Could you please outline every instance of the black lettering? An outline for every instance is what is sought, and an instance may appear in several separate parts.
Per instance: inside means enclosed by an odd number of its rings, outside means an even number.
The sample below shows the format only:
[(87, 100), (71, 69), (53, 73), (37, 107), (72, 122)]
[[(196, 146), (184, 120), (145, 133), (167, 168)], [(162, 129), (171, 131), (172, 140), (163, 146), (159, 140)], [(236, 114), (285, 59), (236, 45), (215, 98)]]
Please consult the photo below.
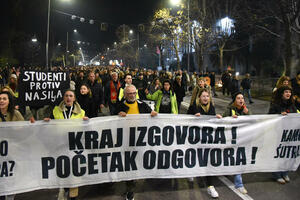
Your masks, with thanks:
[(208, 160), (208, 156), (210, 149), (205, 148), (203, 152), (203, 149), (201, 148), (199, 149), (197, 149), (199, 164), (200, 168), (201, 167), (207, 166)]
[(138, 152), (136, 151), (131, 152), (127, 151), (125, 153), (125, 171), (132, 171), (137, 170), (137, 168), (135, 160)]
[(95, 161), (95, 158), (97, 158), (97, 154), (88, 154), (88, 174), (90, 175), (94, 174), (98, 174), (98, 169), (95, 169), (95, 167), (98, 163), (99, 162)]
[(190, 144), (195, 144), (199, 143), (200, 139), (200, 128), (201, 127), (193, 126), (189, 128), (189, 135), (188, 140)]
[(144, 139), (146, 135), (147, 131), (147, 127), (138, 127), (137, 130), (140, 131), (137, 141), (136, 147), (137, 146), (146, 146), (146, 142), (144, 142)]
[(121, 152), (113, 152), (111, 157), (111, 161), (110, 172), (115, 172), (117, 170), (119, 172), (125, 171), (124, 170), (122, 160)]
[(57, 176), (61, 178), (67, 178), (70, 174), (70, 161), (69, 157), (65, 156), (59, 156), (57, 159), (57, 166), (56, 168), (57, 172)]
[(163, 139), (163, 143), (164, 145), (169, 146), (173, 144), (174, 140), (174, 134), (175, 132), (174, 127), (170, 126), (167, 126), (163, 128), (163, 132), (162, 135)]
[(108, 147), (106, 148), (113, 148), (113, 143), (111, 130), (110, 129), (106, 129), (102, 131), (100, 146), (100, 149)]
[(115, 149), (117, 147), (121, 147), (123, 143), (123, 128), (118, 128), (117, 131), (117, 141), (115, 145), (114, 144)]
[(130, 134), (129, 141), (129, 145), (130, 147), (135, 146), (135, 138), (136, 128), (134, 127), (130, 127), (130, 129), (129, 136)]
[(177, 143), (178, 145), (182, 145), (185, 144), (186, 139), (187, 135), (187, 132), (188, 126), (183, 126), (181, 131), (181, 126), (176, 126), (176, 135)]
[(172, 154), (172, 168), (176, 169), (181, 168), (183, 168), (183, 151), (179, 149), (175, 150), (174, 151)]
[(245, 147), (238, 147), (237, 149), (236, 164), (237, 165), (241, 165), (239, 164), (246, 165), (246, 158)]
[(225, 129), (225, 127), (217, 127), (216, 131), (215, 132), (215, 137), (214, 144), (220, 144), (218, 143), (222, 144), (226, 144)]
[(286, 140), (287, 135), (288, 131), (289, 130), (283, 130), (283, 132), (281, 142), (285, 142)]
[(149, 170), (154, 169), (156, 161), (156, 153), (154, 151), (150, 150), (149, 150), (145, 152), (143, 158), (143, 165), (144, 169), (148, 169)]
[(83, 176), (86, 172), (86, 167), (78, 167), (82, 164), (86, 164), (86, 159), (84, 155), (77, 155), (73, 157), (72, 162), (72, 169), (74, 176), (78, 177)]
[(201, 143), (203, 144), (207, 144), (205, 143), (209, 144), (212, 144), (213, 142), (213, 135), (212, 137), (213, 132), (213, 128), (211, 127), (203, 127), (202, 130), (202, 138)]
[(75, 132), (69, 132), (69, 149), (71, 150), (80, 149), (80, 150), (84, 149), (82, 144), (81, 142), (81, 138), (83, 134), (83, 132), (77, 132), (75, 135)]
[(160, 150), (162, 151), (158, 151), (158, 164), (157, 169), (168, 169), (170, 166), (170, 152), (168, 151)]
[(41, 161), (42, 161), (42, 178), (44, 179), (48, 179), (49, 177), (49, 170), (50, 170), (54, 169), (55, 165), (55, 159), (52, 157), (43, 157)]
[(196, 153), (195, 149), (187, 149), (185, 153), (185, 165), (189, 168), (193, 168), (196, 164)]
[(85, 149), (98, 149), (98, 139), (99, 135), (98, 132), (94, 131), (86, 131), (85, 134)]
[(157, 134), (161, 133), (161, 132), (160, 128), (156, 126), (153, 126), (149, 128), (148, 135), (148, 142), (150, 146), (159, 146), (160, 144), (160, 136)]
[(215, 167), (217, 167), (221, 165), (222, 164), (221, 153), (222, 155), (221, 149), (212, 149), (210, 153), (211, 165)]
[(227, 148), (225, 149), (224, 150), (224, 166), (233, 166), (234, 164), (235, 159), (234, 158), (234, 149), (232, 148)]
[(97, 155), (100, 157), (101, 157), (101, 163), (102, 169), (102, 173), (108, 172), (108, 157), (109, 155), (110, 157), (111, 153), (101, 153)]

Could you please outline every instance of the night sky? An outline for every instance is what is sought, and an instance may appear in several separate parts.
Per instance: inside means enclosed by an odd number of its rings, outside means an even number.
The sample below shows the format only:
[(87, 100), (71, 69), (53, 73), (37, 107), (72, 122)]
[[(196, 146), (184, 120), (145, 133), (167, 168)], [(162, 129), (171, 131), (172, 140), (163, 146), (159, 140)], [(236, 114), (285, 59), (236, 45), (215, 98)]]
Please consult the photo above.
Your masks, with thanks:
[[(53, 46), (60, 42), (65, 45), (67, 32), (69, 32), (69, 40), (74, 43), (78, 40), (88, 42), (90, 43), (89, 49), (100, 51), (112, 45), (117, 39), (115, 32), (116, 32), (116, 28), (122, 24), (126, 24), (135, 29), (139, 23), (148, 23), (154, 12), (165, 0), (69, 0), (69, 2), (64, 0), (51, 0), (50, 46)], [(47, 8), (48, 4), (48, 0), (1, 0), (1, 35), (6, 31), (10, 30), (12, 24), (18, 24), (14, 26), (29, 35), (36, 35), (37, 39), (43, 43), (46, 41)], [(73, 21), (70, 16), (62, 14), (56, 11), (59, 11), (80, 17), (84, 17), (86, 21), (83, 23), (77, 18)], [(15, 9), (13, 7), (13, 2), (20, 2), (20, 6), (18, 10), (18, 16), (16, 17), (12, 14)], [(108, 30), (104, 32), (100, 30), (100, 23), (108, 23)], [(92, 26), (88, 22), (89, 18), (95, 20), (95, 22)], [(77, 34), (72, 31), (75, 29), (79, 30)]]

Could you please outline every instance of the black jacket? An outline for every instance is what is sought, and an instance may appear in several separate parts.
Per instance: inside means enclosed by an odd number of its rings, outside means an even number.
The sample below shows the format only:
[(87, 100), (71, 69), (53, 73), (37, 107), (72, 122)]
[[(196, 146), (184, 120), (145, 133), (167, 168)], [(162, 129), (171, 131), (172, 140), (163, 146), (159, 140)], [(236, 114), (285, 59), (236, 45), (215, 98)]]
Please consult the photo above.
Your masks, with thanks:
[(269, 114), (281, 114), (282, 112), (293, 113), (297, 113), (297, 109), (295, 105), (294, 104), (290, 102), (286, 102), (282, 101), (282, 102), (278, 104), (274, 103), (271, 103), (269, 111)]
[(95, 117), (94, 115), (93, 117), (93, 103), (92, 99), (88, 94), (86, 95), (79, 94), (77, 97), (77, 100), (81, 108), (85, 111), (85, 115), (90, 118)]
[(178, 81), (174, 81), (174, 89), (173, 89), (176, 95), (176, 98), (178, 102), (184, 101), (183, 100), (183, 99), (185, 96), (185, 89), (183, 84), (181, 84), (181, 86), (176, 82)]
[(198, 107), (195, 102), (194, 104), (189, 106), (187, 114), (193, 114), (193, 115), (197, 113), (200, 113), (202, 115), (216, 115), (215, 108), (210, 102), (210, 107), (207, 113), (203, 110), (201, 106)]
[[(152, 109), (144, 102), (140, 100), (137, 100), (139, 111), (141, 114), (146, 113), (151, 113), (152, 111)], [(124, 100), (118, 104), (115, 114), (116, 115), (120, 112), (122, 111), (123, 112), (127, 113), (129, 109), (129, 107), (125, 104), (125, 100)]]
[(253, 81), (248, 78), (244, 78), (241, 83), (242, 88), (245, 89), (251, 89), (251, 82)]

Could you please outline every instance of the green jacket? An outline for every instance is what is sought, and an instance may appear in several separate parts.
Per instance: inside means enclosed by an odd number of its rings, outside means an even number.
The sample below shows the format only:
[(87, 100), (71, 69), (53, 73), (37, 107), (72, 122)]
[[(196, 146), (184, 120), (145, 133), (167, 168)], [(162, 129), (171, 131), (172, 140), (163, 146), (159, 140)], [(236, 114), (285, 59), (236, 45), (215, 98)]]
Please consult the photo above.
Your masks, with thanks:
[[(74, 109), (72, 110), (72, 114), (70, 118), (71, 119), (82, 119), (85, 115), (85, 111), (81, 109), (80, 105), (76, 102), (74, 104)], [(60, 106), (55, 106), (54, 110), (53, 108), (53, 113), (54, 119), (64, 119), (64, 117), (63, 113), (66, 109), (64, 105), (64, 102), (62, 102), (58, 105)]]
[[(155, 111), (159, 113), (159, 110), (161, 102), (163, 95), (162, 89), (155, 92), (156, 93), (151, 94), (149, 93), (146, 97), (148, 98), (146, 99), (152, 100), (156, 102), (155, 105)], [(171, 108), (171, 113), (174, 114), (178, 114), (178, 108), (177, 104), (175, 92), (174, 95), (172, 91), (170, 91)]]
[(248, 113), (246, 114), (242, 112), (242, 114), (239, 113), (237, 108), (232, 104), (228, 106), (222, 116), (224, 117), (236, 115), (238, 116), (243, 115), (250, 115), (252, 114), (250, 110), (251, 109), (248, 109)]

